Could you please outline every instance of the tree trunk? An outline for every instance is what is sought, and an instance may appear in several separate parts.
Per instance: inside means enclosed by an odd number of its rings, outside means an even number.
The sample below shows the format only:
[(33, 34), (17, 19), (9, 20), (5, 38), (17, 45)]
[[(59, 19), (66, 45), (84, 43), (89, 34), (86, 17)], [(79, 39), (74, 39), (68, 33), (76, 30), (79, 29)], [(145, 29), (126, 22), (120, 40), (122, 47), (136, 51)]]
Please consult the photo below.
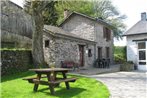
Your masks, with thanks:
[(43, 44), (43, 25), (44, 27), (43, 23), (43, 19), (41, 13), (37, 12), (34, 12), (32, 16), (33, 16), (34, 20), (33, 27), (34, 25), (33, 29), (34, 27), (33, 33), (32, 50), (33, 60), (35, 67), (42, 67), (43, 65), (44, 63), (45, 65), (44, 59)]

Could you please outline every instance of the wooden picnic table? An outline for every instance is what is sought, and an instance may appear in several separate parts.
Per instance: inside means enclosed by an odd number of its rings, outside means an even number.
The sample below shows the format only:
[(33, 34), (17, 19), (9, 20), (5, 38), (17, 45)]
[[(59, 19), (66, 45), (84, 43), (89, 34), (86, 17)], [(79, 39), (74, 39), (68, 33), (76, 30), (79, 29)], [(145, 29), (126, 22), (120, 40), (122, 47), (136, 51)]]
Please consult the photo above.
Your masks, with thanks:
[[(37, 77), (25, 78), (22, 80), (28, 80), (29, 83), (33, 83), (34, 85), (34, 91), (37, 91), (39, 84), (44, 85), (50, 86), (49, 87), (51, 94), (53, 94), (54, 96), (55, 92), (54, 90), (55, 86), (56, 86), (60, 84), (61, 82), (65, 82), (66, 88), (69, 89), (70, 89), (69, 82), (75, 82), (77, 78), (67, 78), (67, 77), (66, 73), (70, 70), (69, 69), (61, 68), (45, 68), (41, 69), (29, 69), (30, 71), (34, 71), (37, 75)], [(57, 77), (58, 72), (59, 73), (63, 73), (60, 75), (63, 75), (63, 77), (59, 77), (61, 78)], [(42, 80), (42, 78), (47, 78), (48, 81)], [(44, 75), (46, 76), (43, 76)]]

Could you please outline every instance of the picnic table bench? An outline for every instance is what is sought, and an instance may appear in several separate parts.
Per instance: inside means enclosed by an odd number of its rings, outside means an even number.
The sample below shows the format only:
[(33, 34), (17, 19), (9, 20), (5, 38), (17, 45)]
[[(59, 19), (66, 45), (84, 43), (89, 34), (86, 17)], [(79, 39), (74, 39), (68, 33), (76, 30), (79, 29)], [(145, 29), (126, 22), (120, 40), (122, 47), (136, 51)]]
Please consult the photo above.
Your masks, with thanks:
[[(37, 91), (39, 84), (41, 85), (45, 85), (49, 86), (49, 87), (51, 94), (55, 95), (53, 94), (55, 94), (54, 88), (60, 84), (61, 82), (65, 82), (66, 88), (66, 89), (70, 89), (69, 82), (74, 82), (78, 79), (76, 78), (67, 78), (66, 74), (69, 70), (70, 69), (58, 68), (47, 68), (45, 69), (30, 69), (30, 71), (35, 71), (35, 72), (37, 75), (37, 77), (33, 77), (23, 78), (23, 80), (27, 80), (29, 83), (33, 83), (34, 85), (34, 91)], [(62, 73), (63, 77), (64, 78), (61, 78), (57, 77), (58, 72), (59, 73)], [(48, 81), (42, 80), (43, 78), (47, 78)], [(41, 76), (44, 74), (45, 74), (45, 76)]]

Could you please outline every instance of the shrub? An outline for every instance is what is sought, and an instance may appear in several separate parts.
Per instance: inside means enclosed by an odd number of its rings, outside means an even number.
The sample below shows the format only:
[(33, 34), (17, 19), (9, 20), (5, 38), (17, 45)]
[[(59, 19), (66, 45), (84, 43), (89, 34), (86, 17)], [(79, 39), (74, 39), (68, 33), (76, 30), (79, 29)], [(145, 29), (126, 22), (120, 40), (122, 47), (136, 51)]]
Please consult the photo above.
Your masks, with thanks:
[(116, 46), (114, 48), (114, 57), (115, 63), (120, 63), (118, 64), (126, 62), (126, 47), (122, 47), (118, 46), (120, 47)]

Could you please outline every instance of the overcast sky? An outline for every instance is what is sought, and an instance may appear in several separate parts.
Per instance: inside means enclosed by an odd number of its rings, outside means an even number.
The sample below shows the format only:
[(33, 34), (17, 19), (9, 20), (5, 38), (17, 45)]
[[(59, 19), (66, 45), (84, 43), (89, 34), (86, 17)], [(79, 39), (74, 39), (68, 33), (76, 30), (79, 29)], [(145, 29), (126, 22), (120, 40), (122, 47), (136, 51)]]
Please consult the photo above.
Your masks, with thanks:
[[(116, 7), (117, 7), (121, 14), (125, 14), (127, 17), (127, 19), (123, 22), (127, 25), (127, 29), (125, 30), (127, 30), (140, 20), (141, 19), (140, 17), (142, 16), (140, 16), (142, 12), (147, 12), (147, 0), (111, 0)], [(126, 43), (125, 38), (123, 41), (119, 41), (119, 42), (115, 40), (115, 43), (113, 44), (118, 45), (125, 45)], [(10, 0), (21, 6), (23, 6), (23, 0)]]

